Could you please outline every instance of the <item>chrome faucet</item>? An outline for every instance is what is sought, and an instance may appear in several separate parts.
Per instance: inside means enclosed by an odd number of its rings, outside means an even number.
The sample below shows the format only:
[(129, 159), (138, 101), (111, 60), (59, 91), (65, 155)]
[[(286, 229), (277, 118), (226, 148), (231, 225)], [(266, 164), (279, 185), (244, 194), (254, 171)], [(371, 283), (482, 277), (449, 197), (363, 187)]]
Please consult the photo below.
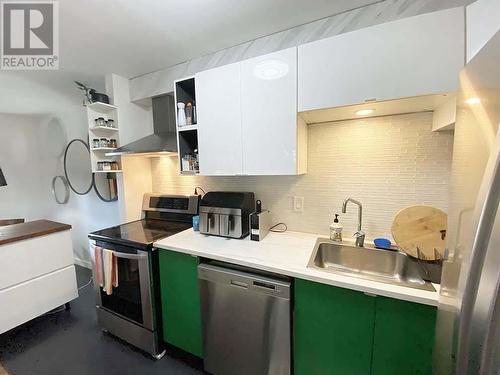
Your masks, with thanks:
[(352, 236), (355, 237), (355, 245), (358, 247), (363, 247), (364, 245), (365, 233), (361, 230), (362, 220), (362, 203), (350, 197), (347, 197), (343, 202), (342, 209), (342, 213), (346, 213), (346, 209), (347, 205), (348, 202), (352, 202), (358, 206), (358, 225), (357, 232)]

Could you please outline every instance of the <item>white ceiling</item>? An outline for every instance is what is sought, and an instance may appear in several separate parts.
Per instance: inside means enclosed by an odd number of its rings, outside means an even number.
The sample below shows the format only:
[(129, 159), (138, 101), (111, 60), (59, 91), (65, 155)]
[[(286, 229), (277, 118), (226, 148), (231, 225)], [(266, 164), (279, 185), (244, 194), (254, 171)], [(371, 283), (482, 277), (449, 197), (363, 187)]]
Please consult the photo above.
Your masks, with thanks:
[(113, 72), (126, 77), (131, 77), (157, 70), (209, 53), (216, 51), (305, 23), (369, 4), (380, 2), (380, 0), (111, 0), (60, 0), (60, 67), (62, 71), (93, 75)]

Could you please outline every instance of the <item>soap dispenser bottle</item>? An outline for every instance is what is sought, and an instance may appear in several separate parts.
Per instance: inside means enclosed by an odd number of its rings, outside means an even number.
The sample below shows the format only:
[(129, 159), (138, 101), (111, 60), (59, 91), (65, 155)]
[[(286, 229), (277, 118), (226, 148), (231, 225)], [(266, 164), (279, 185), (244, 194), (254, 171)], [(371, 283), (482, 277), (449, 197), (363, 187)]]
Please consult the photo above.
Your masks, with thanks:
[(339, 223), (338, 214), (335, 214), (335, 218), (333, 222), (330, 226), (330, 239), (334, 241), (341, 242), (342, 240), (342, 234), (343, 226)]

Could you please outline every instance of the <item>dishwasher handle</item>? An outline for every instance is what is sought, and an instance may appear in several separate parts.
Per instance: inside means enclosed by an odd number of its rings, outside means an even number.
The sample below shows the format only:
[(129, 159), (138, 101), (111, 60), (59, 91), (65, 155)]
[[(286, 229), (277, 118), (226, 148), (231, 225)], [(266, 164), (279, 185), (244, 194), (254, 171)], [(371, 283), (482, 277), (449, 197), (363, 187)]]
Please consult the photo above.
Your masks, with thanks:
[(216, 265), (206, 264), (200, 264), (198, 267), (198, 279), (219, 284), (224, 284), (230, 287), (238, 288), (282, 298), (290, 299), (291, 282), (272, 278)]

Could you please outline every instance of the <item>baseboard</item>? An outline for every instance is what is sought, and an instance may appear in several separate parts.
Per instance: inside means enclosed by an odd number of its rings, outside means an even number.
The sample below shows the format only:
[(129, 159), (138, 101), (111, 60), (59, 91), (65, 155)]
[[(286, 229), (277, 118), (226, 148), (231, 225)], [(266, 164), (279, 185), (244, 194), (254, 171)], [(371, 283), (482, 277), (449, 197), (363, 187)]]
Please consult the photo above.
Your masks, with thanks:
[(75, 257), (74, 260), (74, 264), (90, 269), (92, 269), (92, 265), (90, 261), (80, 259)]

